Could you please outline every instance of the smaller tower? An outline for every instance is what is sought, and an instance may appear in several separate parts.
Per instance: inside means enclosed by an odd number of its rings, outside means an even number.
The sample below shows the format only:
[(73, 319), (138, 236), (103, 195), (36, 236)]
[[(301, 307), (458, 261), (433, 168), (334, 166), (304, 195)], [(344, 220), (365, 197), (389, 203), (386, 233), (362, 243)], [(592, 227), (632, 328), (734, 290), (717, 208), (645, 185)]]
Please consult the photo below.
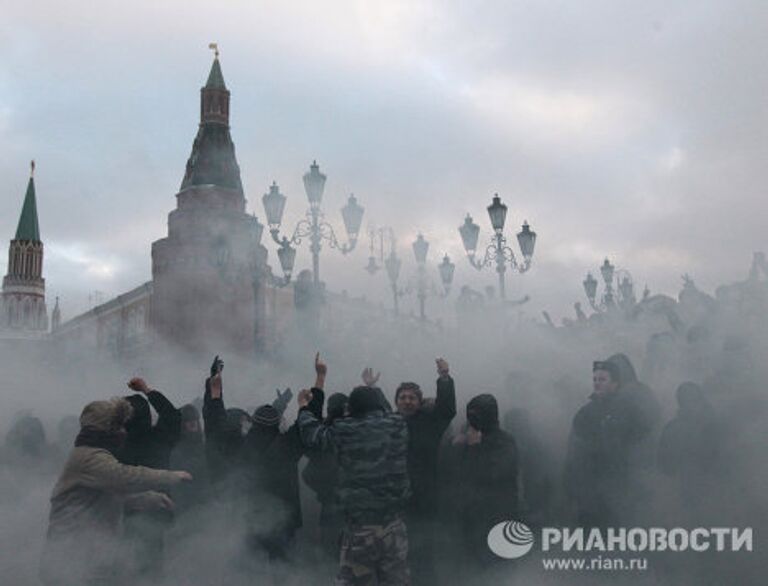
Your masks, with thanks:
[(48, 317), (45, 302), (45, 282), (42, 276), (43, 268), (43, 244), (41, 240), (38, 219), (34, 178), (35, 164), (32, 160), (30, 176), (15, 237), (10, 243), (7, 275), (3, 278), (0, 329), (22, 337), (45, 333), (48, 329)]
[(59, 298), (58, 295), (55, 299), (55, 304), (54, 308), (52, 312), (51, 321), (51, 330), (56, 331), (60, 327), (61, 323), (61, 314), (59, 302)]

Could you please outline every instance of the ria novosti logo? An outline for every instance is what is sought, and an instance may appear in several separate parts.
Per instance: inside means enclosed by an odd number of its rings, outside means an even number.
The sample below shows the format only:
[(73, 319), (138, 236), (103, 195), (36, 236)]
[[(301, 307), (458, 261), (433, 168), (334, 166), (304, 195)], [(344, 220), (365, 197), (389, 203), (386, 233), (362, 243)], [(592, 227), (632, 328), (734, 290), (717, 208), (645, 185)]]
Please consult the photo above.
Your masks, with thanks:
[(500, 557), (508, 559), (514, 559), (522, 557), (532, 549), (534, 542), (534, 537), (532, 531), (525, 524), (515, 521), (507, 521), (496, 524), (490, 531), (487, 538), (488, 545), (492, 552)]
[[(636, 527), (632, 528), (610, 527), (603, 530), (591, 528), (542, 527), (541, 532), (541, 549), (544, 553), (556, 550), (563, 552), (646, 552), (668, 551), (677, 552), (690, 550), (695, 552), (712, 551), (753, 551), (753, 528), (670, 528), (656, 527), (648, 528)], [(532, 549), (535, 539), (530, 527), (518, 521), (505, 521), (495, 525), (488, 534), (487, 543), (492, 552), (502, 558), (516, 559), (525, 555)]]

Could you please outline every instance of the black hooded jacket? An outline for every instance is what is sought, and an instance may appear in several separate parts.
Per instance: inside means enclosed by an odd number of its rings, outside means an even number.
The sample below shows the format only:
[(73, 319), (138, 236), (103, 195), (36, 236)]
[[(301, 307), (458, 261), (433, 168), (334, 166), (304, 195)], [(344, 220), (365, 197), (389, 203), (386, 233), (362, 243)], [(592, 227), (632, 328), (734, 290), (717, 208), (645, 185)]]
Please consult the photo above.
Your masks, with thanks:
[(451, 447), (449, 463), (451, 472), (450, 485), (454, 493), (453, 504), (463, 537), (470, 553), (477, 559), (486, 559), (488, 550), (486, 542), (488, 531), (499, 522), (515, 519), (518, 507), (517, 474), (518, 462), (516, 444), (511, 435), (500, 429), (496, 399), (491, 394), (482, 394), (473, 398), (467, 405), (467, 421), (482, 434), (480, 443), (473, 445), (462, 444)]
[[(126, 425), (126, 439), (124, 445), (117, 455), (118, 460), (123, 464), (144, 466), (157, 469), (169, 469), (171, 451), (179, 440), (181, 432), (181, 412), (160, 392), (155, 389), (147, 393), (146, 398), (137, 394), (126, 397), (133, 407), (133, 415)], [(150, 405), (154, 408), (158, 416), (156, 424), (152, 425)]]
[(437, 467), (440, 443), (444, 433), (456, 414), (456, 405), (454, 381), (451, 377), (446, 375), (437, 379), (437, 390), (434, 405), (430, 409), (423, 408), (407, 419), (409, 443), (408, 448), (408, 470), (411, 484), (412, 494), (408, 509), (412, 514), (426, 514), (434, 511), (437, 500)]

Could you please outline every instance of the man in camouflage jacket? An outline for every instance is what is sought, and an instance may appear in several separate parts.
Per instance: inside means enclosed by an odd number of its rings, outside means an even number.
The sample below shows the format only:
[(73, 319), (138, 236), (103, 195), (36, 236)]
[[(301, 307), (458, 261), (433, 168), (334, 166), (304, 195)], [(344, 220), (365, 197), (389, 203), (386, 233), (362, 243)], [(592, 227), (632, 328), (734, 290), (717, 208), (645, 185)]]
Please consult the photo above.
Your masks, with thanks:
[(410, 493), (407, 464), (408, 434), (406, 422), (400, 415), (383, 411), (378, 390), (368, 386), (354, 388), (349, 398), (349, 417), (339, 419), (329, 426), (324, 426), (309, 405), (312, 398), (312, 391), (304, 390), (298, 396), (299, 408), (298, 423), (302, 441), (307, 448), (333, 451), (338, 459), (339, 471), (337, 495), (346, 520), (341, 542), (340, 567), (336, 584), (365, 585), (369, 584), (392, 585), (409, 584), (410, 580), (407, 558), (408, 545), (407, 530), (402, 515)]

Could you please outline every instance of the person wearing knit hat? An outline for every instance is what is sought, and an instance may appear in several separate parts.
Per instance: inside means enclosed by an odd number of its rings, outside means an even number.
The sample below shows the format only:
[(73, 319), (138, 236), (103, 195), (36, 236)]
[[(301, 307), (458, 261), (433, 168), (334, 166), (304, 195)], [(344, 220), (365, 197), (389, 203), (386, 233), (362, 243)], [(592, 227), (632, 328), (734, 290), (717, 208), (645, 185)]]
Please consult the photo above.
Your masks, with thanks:
[(257, 424), (267, 426), (279, 426), (281, 421), (281, 415), (274, 407), (265, 404), (256, 409), (253, 414), (252, 419), (253, 424)]
[(125, 501), (140, 502), (157, 507), (172, 508), (173, 503), (165, 494), (155, 492), (192, 479), (187, 472), (163, 470), (121, 464), (112, 453), (118, 448), (125, 436), (124, 426), (133, 411), (126, 399), (117, 398), (107, 401), (95, 401), (85, 406), (80, 417), (81, 428), (72, 451), (52, 492), (47, 537), (40, 568), (40, 578), (45, 585), (65, 586), (96, 583), (114, 583), (116, 579), (115, 562), (119, 553), (118, 530)]

